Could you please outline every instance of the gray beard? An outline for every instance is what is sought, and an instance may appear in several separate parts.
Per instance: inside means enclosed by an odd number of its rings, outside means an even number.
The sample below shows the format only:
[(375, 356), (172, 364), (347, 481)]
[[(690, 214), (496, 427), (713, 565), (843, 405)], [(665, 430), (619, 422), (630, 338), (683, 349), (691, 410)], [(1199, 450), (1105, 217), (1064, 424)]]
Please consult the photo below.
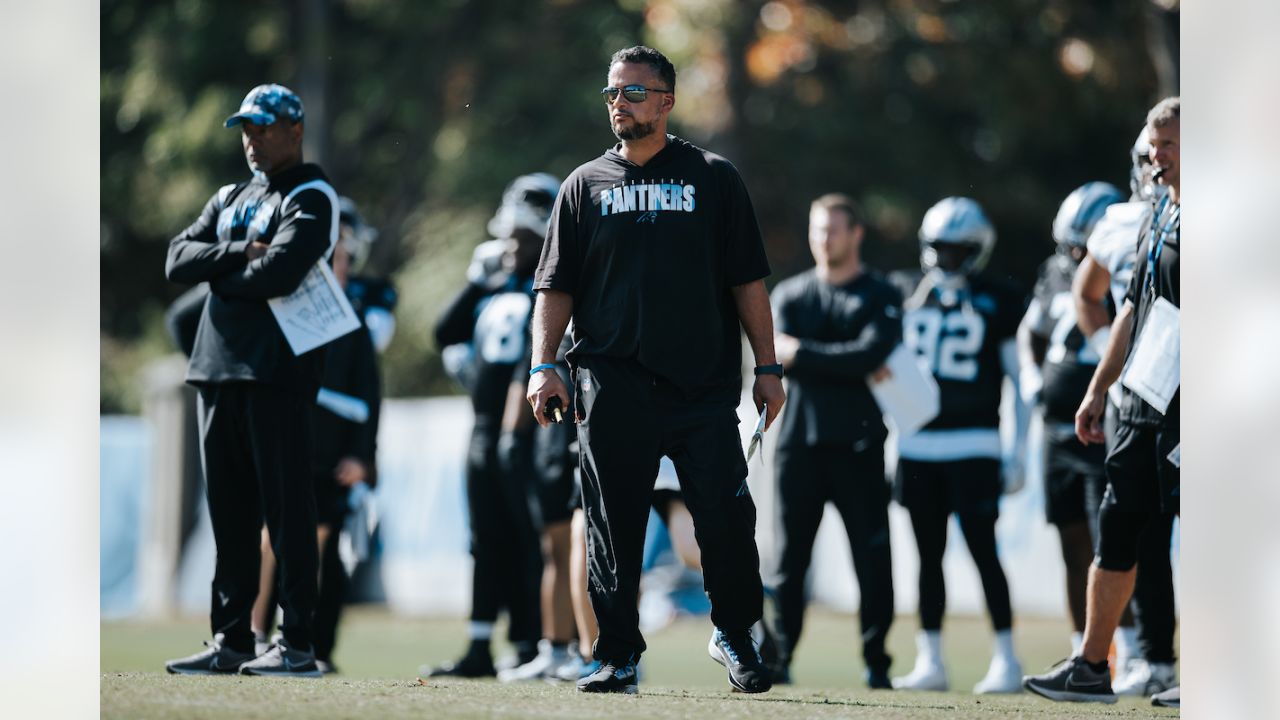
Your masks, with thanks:
[(611, 122), (610, 126), (618, 140), (637, 140), (647, 137), (655, 132), (656, 128), (656, 121), (645, 124), (634, 121), (631, 127), (621, 130), (615, 129)]

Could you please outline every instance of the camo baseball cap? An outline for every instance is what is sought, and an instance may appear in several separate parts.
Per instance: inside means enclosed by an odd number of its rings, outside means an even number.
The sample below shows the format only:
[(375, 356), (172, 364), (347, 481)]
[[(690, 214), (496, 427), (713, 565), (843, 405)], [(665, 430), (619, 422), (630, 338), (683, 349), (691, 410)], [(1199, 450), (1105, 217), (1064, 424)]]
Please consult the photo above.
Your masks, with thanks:
[(238, 112), (230, 116), (225, 122), (225, 127), (230, 128), (244, 121), (259, 125), (268, 125), (282, 118), (295, 122), (303, 122), (304, 112), (302, 103), (298, 96), (288, 88), (278, 84), (263, 84), (252, 89), (245, 97), (241, 104)]

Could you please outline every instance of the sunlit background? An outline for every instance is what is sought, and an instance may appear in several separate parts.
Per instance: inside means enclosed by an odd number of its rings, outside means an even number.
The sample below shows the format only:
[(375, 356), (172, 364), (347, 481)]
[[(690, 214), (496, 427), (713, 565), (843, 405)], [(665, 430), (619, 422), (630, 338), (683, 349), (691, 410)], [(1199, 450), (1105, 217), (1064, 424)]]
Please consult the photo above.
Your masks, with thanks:
[(520, 1), (407, 3), (390, 0), (259, 2), (104, 0), (101, 9), (101, 408), (104, 414), (139, 411), (139, 366), (173, 349), (162, 329), (162, 310), (183, 288), (165, 282), (162, 271), (166, 241), (189, 223), (218, 186), (247, 176), (237, 133), (221, 126), (250, 86), (279, 81), (298, 91), (307, 107), (306, 152), (381, 232), (368, 269), (392, 276), (401, 294), (398, 335), (383, 361), (388, 394), (402, 396), (457, 392), (444, 376), (429, 330), (441, 307), (461, 282), (463, 268), (509, 180), (535, 170), (563, 176), (614, 143), (599, 94), (614, 50), (647, 43), (670, 55), (679, 72), (673, 132), (731, 159), (743, 173), (765, 234), (774, 282), (812, 264), (804, 241), (808, 202), (826, 191), (849, 192), (864, 205), (872, 228), (868, 259), (886, 270), (916, 265), (918, 223), (926, 207), (945, 195), (971, 195), (988, 209), (1000, 236), (991, 266), (1029, 291), (1036, 265), (1054, 250), (1049, 232), (1054, 210), (1071, 189), (1094, 179), (1127, 186), (1128, 153), (1149, 105), (1178, 88), (1177, 2), (867, 0), (746, 2), (725, 0)]

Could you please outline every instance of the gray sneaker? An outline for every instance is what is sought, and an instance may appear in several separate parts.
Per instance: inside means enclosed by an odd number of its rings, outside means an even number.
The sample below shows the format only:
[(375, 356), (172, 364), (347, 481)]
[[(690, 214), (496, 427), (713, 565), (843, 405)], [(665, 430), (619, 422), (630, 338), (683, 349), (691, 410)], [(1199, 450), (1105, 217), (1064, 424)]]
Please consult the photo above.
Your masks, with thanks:
[(314, 652), (297, 650), (289, 646), (286, 640), (282, 638), (269, 648), (267, 652), (240, 666), (240, 674), (263, 676), (320, 678), (324, 675), (316, 662)]
[(184, 658), (167, 661), (165, 665), (167, 672), (174, 674), (203, 675), (227, 675), (237, 673), (243, 664), (253, 660), (255, 656), (251, 653), (240, 652), (223, 645), (224, 637), (223, 633), (217, 633), (211, 641), (204, 641), (207, 650)]
[(1099, 672), (1092, 669), (1082, 656), (1074, 656), (1060, 663), (1047, 673), (1037, 676), (1028, 676), (1023, 679), (1023, 686), (1030, 691), (1055, 701), (1117, 703), (1117, 697), (1112, 690), (1110, 674), (1106, 668)]

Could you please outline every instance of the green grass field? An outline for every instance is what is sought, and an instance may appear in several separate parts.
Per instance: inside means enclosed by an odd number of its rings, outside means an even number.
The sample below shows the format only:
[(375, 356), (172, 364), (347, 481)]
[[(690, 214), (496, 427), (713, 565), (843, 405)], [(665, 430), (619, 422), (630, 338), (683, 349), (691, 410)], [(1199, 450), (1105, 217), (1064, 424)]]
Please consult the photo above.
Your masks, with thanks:
[[(796, 685), (753, 697), (729, 693), (723, 669), (709, 658), (705, 648), (711, 627), (707, 618), (682, 620), (648, 637), (639, 697), (583, 696), (564, 685), (535, 684), (505, 685), (492, 681), (432, 681), (423, 686), (417, 682), (418, 665), (452, 659), (465, 645), (465, 623), (457, 619), (398, 618), (381, 609), (355, 608), (347, 614), (335, 660), (342, 673), (319, 681), (168, 676), (163, 670), (163, 660), (196, 652), (209, 632), (202, 617), (158, 622), (102, 622), (101, 627), (101, 709), (103, 718), (278, 718), (515, 718), (768, 717), (772, 720), (837, 717), (912, 718), (957, 717), (994, 718), (1031, 717), (1177, 717), (1177, 711), (1151, 707), (1146, 699), (1123, 699), (1116, 705), (1056, 704), (1033, 696), (979, 697), (967, 692), (984, 673), (989, 659), (990, 633), (983, 618), (948, 617), (944, 638), (953, 693), (870, 692), (862, 684), (856, 617), (819, 611), (811, 612), (793, 670)], [(1066, 620), (1019, 618), (1014, 636), (1025, 670), (1037, 672), (1067, 654)], [(890, 650), (895, 658), (892, 674), (906, 673), (913, 661), (914, 618), (901, 616), (890, 634)]]

